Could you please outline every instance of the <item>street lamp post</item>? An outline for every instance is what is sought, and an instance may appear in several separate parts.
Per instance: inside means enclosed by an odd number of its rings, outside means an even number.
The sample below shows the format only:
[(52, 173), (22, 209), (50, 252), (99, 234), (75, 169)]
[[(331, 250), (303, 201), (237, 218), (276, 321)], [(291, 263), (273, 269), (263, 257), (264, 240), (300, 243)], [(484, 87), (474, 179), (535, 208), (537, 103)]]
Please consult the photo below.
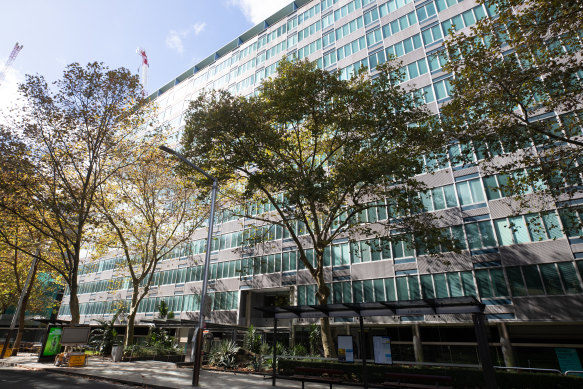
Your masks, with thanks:
[(213, 182), (211, 196), (211, 207), (208, 224), (208, 234), (204, 270), (203, 282), (201, 296), (198, 326), (195, 331), (193, 345), (194, 360), (192, 385), (198, 387), (201, 362), (202, 334), (203, 330), (207, 293), (207, 288), (208, 276), (211, 248), (215, 208), (216, 194), (218, 186), (217, 179), (204, 171), (181, 154), (165, 146), (159, 146), (160, 149), (176, 157), (186, 164), (200, 173)]

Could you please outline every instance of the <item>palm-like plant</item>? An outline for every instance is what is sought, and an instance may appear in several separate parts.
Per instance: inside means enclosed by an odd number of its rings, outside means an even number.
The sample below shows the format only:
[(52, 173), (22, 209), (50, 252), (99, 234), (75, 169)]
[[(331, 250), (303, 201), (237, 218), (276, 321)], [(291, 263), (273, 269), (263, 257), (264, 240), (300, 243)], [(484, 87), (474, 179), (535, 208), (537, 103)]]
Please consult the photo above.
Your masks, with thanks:
[(223, 367), (227, 369), (234, 367), (236, 362), (236, 355), (239, 350), (239, 348), (236, 343), (230, 340), (224, 340), (219, 343), (214, 345), (210, 352), (209, 359), (209, 364), (219, 367)]
[(123, 310), (118, 310), (109, 321), (101, 319), (96, 320), (101, 326), (92, 330), (88, 344), (93, 347), (102, 355), (107, 355), (111, 354), (112, 348), (116, 340), (117, 336), (117, 332), (114, 327), (116, 320)]

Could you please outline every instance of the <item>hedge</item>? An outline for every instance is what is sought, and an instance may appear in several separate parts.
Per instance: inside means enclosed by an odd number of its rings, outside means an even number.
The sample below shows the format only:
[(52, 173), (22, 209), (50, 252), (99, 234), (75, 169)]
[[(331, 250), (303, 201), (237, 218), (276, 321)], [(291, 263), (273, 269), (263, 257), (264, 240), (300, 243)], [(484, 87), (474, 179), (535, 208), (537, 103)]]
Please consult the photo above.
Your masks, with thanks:
[[(385, 365), (367, 364), (367, 374), (369, 383), (379, 383), (385, 381), (384, 374), (390, 372), (452, 376), (454, 388), (480, 388), (484, 387), (483, 375), (481, 370), (472, 368), (442, 367), (413, 366), (401, 365)], [(502, 389), (583, 389), (583, 378), (570, 376), (563, 376), (556, 374), (515, 372), (507, 371), (496, 371), (497, 386)], [(278, 374), (285, 375), (293, 375), (296, 367), (306, 367), (336, 369), (340, 369), (346, 372), (345, 379), (351, 381), (360, 382), (362, 367), (361, 363), (345, 363), (334, 361), (278, 359)]]

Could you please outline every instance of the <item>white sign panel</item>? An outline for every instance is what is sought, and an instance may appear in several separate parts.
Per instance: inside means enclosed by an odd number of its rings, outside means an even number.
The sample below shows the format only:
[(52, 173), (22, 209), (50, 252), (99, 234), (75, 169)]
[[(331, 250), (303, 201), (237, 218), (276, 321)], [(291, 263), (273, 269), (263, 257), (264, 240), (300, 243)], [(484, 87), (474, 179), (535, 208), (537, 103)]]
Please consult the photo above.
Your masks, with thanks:
[(354, 358), (353, 341), (352, 336), (338, 336), (338, 357), (340, 362), (354, 362)]
[(375, 363), (380, 364), (393, 364), (392, 358), (390, 340), (389, 336), (373, 336), (374, 361)]

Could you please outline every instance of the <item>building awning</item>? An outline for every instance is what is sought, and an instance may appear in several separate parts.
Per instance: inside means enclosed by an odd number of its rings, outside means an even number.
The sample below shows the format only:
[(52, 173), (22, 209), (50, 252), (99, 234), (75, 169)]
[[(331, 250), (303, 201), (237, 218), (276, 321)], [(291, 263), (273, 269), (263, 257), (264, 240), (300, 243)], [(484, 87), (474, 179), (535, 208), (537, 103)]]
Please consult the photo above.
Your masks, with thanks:
[(263, 312), (277, 319), (308, 318), (337, 317), (350, 317), (393, 316), (428, 315), (453, 314), (464, 314), (483, 313), (486, 306), (475, 298), (476, 297), (460, 297), (433, 299), (376, 302), (315, 305), (285, 306), (279, 307), (256, 307), (255, 309)]
[[(191, 327), (193, 328), (198, 326), (198, 320), (180, 319), (142, 319), (138, 324), (152, 324), (156, 327), (161, 328), (180, 328)], [(230, 325), (215, 323), (205, 322), (205, 329), (214, 330), (230, 330), (234, 329), (247, 330), (247, 327), (244, 326)]]

